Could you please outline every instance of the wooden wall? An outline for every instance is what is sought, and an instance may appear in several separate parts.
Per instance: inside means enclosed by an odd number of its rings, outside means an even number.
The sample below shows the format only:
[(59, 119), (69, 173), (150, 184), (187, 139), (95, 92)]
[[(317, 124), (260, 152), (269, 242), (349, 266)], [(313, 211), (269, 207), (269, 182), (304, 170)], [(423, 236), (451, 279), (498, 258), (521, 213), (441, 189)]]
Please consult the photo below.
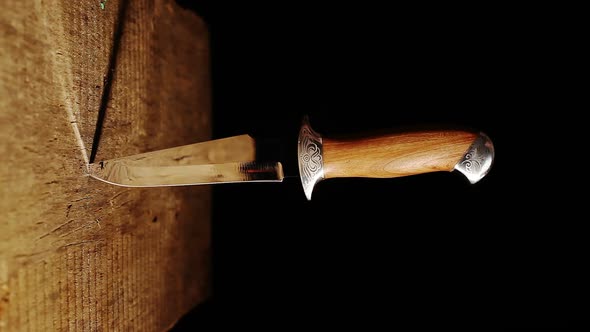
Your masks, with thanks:
[(168, 329), (185, 313), (210, 294), (210, 188), (205, 186), (178, 188), (138, 189), (110, 186), (85, 176), (86, 164), (90, 158), (105, 159), (207, 140), (211, 134), (208, 28), (197, 15), (180, 7), (172, 0), (91, 0), (77, 1), (7, 0), (0, 11), (0, 331), (55, 330), (127, 330), (156, 331)]

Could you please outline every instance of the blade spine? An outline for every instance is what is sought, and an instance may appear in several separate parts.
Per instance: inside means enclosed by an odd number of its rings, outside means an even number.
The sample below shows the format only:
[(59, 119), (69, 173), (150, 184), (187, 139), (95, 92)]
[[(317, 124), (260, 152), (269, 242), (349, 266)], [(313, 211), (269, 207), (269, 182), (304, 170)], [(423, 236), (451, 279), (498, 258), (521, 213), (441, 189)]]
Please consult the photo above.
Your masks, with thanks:
[[(242, 134), (233, 136), (203, 141), (165, 148), (158, 150), (146, 151), (124, 156), (107, 159), (103, 159), (89, 164), (90, 165), (97, 164), (101, 162), (117, 162), (136, 163), (140, 165), (144, 163), (144, 159), (154, 156), (163, 155), (183, 149), (201, 146), (209, 146), (210, 149), (212, 144), (219, 144), (233, 141), (238, 141), (242, 142), (233, 144), (247, 144), (241, 141), (245, 140), (249, 141), (246, 143), (255, 150), (256, 139), (248, 134)], [(240, 162), (244, 162), (255, 161), (250, 158), (243, 159), (241, 158), (231, 158), (230, 161), (224, 162), (205, 162), (191, 163), (188, 165), (201, 165), (216, 164)], [(138, 160), (137, 158), (142, 158)]]

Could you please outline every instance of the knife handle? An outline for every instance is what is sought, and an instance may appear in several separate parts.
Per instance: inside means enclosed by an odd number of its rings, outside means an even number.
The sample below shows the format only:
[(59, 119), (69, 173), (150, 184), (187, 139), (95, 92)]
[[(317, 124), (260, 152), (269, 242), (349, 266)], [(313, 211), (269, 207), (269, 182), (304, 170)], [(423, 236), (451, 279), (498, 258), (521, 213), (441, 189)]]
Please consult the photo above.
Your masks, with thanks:
[(307, 197), (311, 200), (311, 193), (315, 184), (323, 179), (349, 177), (388, 178), (416, 175), (425, 173), (458, 170), (472, 183), (476, 183), (489, 172), (494, 156), (494, 148), (491, 140), (483, 133), (464, 130), (432, 130), (399, 132), (356, 138), (323, 138), (311, 128), (306, 117), (300, 131), (299, 140), (299, 165), (303, 187)]

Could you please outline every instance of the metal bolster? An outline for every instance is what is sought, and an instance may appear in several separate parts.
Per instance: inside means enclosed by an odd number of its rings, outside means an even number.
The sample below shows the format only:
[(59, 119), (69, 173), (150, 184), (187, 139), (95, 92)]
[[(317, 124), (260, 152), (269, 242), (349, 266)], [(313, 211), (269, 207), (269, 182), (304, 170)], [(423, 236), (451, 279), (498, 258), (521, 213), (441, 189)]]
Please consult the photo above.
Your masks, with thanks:
[(299, 133), (298, 142), (298, 162), (301, 180), (305, 194), (308, 200), (311, 200), (311, 196), (315, 185), (324, 178), (323, 152), (322, 139), (320, 135), (312, 129), (307, 116), (305, 116)]
[(473, 184), (477, 182), (487, 175), (490, 170), (493, 163), (495, 153), (493, 144), (490, 138), (485, 134), (480, 132), (479, 135), (472, 144), (459, 162), (455, 165), (454, 169), (460, 172), (467, 177), (468, 180)]

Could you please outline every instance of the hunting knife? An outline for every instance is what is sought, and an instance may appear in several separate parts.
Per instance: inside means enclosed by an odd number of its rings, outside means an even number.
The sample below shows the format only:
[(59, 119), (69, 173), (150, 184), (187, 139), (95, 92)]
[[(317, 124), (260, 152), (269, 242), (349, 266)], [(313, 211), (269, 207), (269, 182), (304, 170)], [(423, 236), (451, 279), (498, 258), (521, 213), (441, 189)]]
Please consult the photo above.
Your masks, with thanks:
[[(449, 129), (406, 131), (394, 130), (384, 134), (337, 138), (324, 137), (313, 130), (306, 115), (299, 130), (296, 151), (287, 151), (297, 158), (298, 172), (306, 198), (310, 201), (315, 184), (325, 179), (350, 177), (373, 178), (391, 178), (443, 171), (456, 171), (463, 174), (470, 183), (476, 183), (489, 173), (494, 159), (494, 145), (486, 134), (476, 131)], [(260, 159), (256, 140), (248, 135), (240, 135), (113, 159), (96, 162), (89, 165), (89, 175), (93, 178), (118, 186), (137, 187), (179, 186), (245, 182), (282, 182), (285, 177), (282, 160), (270, 160)]]

